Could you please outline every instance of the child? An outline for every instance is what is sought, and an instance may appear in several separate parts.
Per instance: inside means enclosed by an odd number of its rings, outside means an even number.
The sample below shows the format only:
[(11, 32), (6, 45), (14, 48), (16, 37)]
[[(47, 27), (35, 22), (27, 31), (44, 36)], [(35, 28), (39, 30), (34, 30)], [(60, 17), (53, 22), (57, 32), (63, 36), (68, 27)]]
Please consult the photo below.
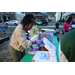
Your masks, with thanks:
[(54, 31), (55, 29), (55, 31), (54, 35), (57, 36), (57, 39), (59, 43), (59, 32), (60, 34), (59, 29), (59, 23), (56, 23), (55, 26)]

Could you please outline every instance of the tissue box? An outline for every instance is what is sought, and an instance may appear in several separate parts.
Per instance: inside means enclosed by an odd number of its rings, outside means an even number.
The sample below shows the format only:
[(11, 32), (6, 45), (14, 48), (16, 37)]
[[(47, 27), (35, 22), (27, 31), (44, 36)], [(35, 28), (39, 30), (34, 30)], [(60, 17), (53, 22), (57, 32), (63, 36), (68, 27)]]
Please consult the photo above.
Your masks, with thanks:
[(38, 40), (38, 35), (36, 35), (30, 39), (32, 40), (30, 41), (34, 41)]
[(56, 53), (56, 48), (48, 39), (44, 37), (43, 39), (44, 47), (49, 51)]
[(53, 29), (41, 29), (41, 31), (50, 32), (51, 33), (55, 33), (55, 30)]
[(44, 47), (49, 51), (45, 51), (39, 50), (41, 51), (36, 51), (32, 60), (34, 62), (57, 62), (56, 53), (56, 48), (48, 39), (44, 37), (43, 40)]
[(39, 41), (40, 40), (44, 38), (45, 36), (51, 43), (53, 39), (53, 33), (47, 32), (40, 32), (38, 36)]
[(53, 52), (43, 51), (36, 51), (33, 57), (32, 61), (35, 62), (57, 62), (56, 56)]

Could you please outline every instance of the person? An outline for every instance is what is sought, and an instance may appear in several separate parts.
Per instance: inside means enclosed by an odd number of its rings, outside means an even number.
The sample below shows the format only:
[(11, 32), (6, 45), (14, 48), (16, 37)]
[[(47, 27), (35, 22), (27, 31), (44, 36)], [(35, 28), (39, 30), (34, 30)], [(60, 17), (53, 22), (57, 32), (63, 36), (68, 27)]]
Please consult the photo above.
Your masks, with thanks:
[(31, 30), (31, 37), (35, 37), (33, 36), (39, 34), (39, 27), (38, 29), (37, 25), (34, 25)]
[(63, 27), (62, 35), (63, 34), (64, 34), (69, 31), (69, 27), (72, 27), (70, 28), (74, 29), (72, 26), (72, 21), (71, 23), (72, 17), (68, 17), (66, 22), (64, 22)]
[[(29, 32), (27, 31), (31, 29), (34, 24), (35, 19), (34, 15), (30, 14), (26, 14), (23, 19), (22, 18), (21, 24), (18, 25), (14, 31), (12, 35), (10, 40), (9, 51), (14, 61), (14, 62), (18, 62), (22, 59), (25, 54), (25, 48), (26, 50), (29, 46), (29, 49), (32, 45), (37, 43), (37, 44), (41, 43), (37, 41), (39, 40), (33, 41), (31, 41)], [(40, 41), (41, 41), (41, 40), (40, 39)]]
[(74, 36), (75, 32), (75, 29), (72, 30), (64, 34), (60, 40), (60, 52), (59, 59), (60, 57), (60, 62), (75, 62), (75, 34)]
[(59, 29), (59, 23), (56, 23), (55, 26), (54, 31), (55, 29), (55, 31), (54, 35), (57, 36), (57, 39), (59, 43), (59, 32), (60, 34)]

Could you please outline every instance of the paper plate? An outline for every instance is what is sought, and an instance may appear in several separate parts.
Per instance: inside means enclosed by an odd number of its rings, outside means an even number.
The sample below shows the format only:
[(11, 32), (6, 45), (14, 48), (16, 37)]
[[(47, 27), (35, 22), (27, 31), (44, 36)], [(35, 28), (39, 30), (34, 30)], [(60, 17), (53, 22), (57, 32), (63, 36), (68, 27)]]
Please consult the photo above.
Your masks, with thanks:
[(35, 51), (30, 50), (29, 52), (28, 50), (28, 54), (33, 55), (34, 55)]

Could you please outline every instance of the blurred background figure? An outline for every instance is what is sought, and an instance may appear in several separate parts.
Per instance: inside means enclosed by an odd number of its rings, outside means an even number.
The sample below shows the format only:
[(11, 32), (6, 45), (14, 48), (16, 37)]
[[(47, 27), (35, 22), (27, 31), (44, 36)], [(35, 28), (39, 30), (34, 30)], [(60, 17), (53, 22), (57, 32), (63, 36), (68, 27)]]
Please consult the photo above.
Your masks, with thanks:
[(72, 17), (68, 17), (66, 23), (65, 21), (63, 25), (63, 29), (62, 33), (64, 34), (69, 31), (69, 27), (71, 27), (73, 30), (74, 28), (72, 26), (72, 22), (70, 21), (72, 21)]
[(31, 30), (31, 37), (35, 37), (33, 36), (39, 34), (39, 27), (38, 29), (37, 25), (34, 25)]
[(54, 35), (57, 36), (57, 39), (59, 43), (59, 32), (60, 34), (59, 29), (59, 23), (56, 23), (55, 26), (54, 31), (55, 29), (55, 31)]

